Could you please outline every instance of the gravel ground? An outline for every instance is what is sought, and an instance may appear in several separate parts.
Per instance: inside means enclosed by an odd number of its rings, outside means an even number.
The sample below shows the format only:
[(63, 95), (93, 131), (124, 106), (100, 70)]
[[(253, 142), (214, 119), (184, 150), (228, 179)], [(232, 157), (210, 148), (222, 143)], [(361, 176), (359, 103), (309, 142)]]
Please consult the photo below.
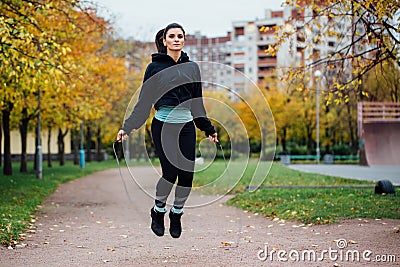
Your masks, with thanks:
[[(47, 199), (38, 213), (35, 226), (27, 232), (27, 237), (20, 246), (14, 249), (0, 248), (0, 266), (201, 266), (400, 266), (400, 234), (396, 230), (400, 225), (400, 220), (372, 220), (359, 219), (342, 221), (338, 224), (326, 225), (303, 225), (298, 222), (287, 222), (250, 213), (224, 204), (230, 196), (225, 196), (216, 201), (214, 196), (205, 196), (192, 193), (189, 202), (194, 203), (214, 202), (200, 207), (186, 208), (182, 220), (184, 230), (180, 239), (174, 239), (167, 234), (162, 237), (155, 236), (150, 229), (150, 219), (149, 212), (153, 202), (152, 198), (143, 192), (142, 188), (151, 190), (157, 177), (151, 168), (139, 167), (133, 169), (137, 177), (147, 177), (140, 180), (141, 190), (136, 184), (128, 183), (129, 194), (132, 200), (128, 198), (118, 173), (118, 168), (90, 175), (84, 178), (61, 185), (55, 193)], [(169, 222), (166, 215), (166, 229)], [(129, 176), (124, 169), (124, 177)]]

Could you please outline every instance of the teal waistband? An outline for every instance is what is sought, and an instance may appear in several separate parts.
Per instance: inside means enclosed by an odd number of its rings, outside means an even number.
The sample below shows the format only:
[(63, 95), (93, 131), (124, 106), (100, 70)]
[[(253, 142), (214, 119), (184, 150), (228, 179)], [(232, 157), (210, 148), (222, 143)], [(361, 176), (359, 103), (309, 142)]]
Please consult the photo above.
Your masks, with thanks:
[(161, 106), (157, 111), (155, 115), (155, 118), (163, 122), (172, 123), (186, 123), (192, 121), (193, 119), (192, 115), (190, 110), (184, 107), (163, 106)]

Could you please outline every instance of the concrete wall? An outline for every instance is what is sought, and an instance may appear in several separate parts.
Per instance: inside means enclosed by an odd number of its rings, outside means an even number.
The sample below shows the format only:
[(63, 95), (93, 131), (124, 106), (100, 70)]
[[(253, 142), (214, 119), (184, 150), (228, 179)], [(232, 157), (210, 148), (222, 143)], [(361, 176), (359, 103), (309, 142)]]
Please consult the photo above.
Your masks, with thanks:
[[(19, 131), (11, 131), (11, 152), (13, 155), (17, 155), (21, 153), (21, 136)], [(33, 132), (29, 132), (27, 140), (27, 154), (35, 154), (35, 135)], [(58, 129), (54, 129), (51, 134), (51, 144), (50, 148), (52, 154), (56, 154), (58, 152), (57, 143)], [(42, 149), (43, 153), (48, 153), (48, 147), (47, 143), (48, 137), (48, 130), (44, 129), (41, 134)], [(69, 132), (64, 138), (65, 146), (65, 153), (67, 154), (71, 153), (71, 136)], [(4, 135), (1, 142), (3, 142), (2, 147), (2, 153), (4, 153)]]

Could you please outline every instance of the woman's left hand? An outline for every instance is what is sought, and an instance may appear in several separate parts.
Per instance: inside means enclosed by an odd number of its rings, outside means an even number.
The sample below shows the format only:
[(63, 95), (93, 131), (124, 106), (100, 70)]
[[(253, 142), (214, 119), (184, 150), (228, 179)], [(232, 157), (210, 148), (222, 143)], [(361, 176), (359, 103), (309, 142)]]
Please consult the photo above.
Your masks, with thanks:
[(214, 135), (209, 135), (208, 138), (211, 142), (218, 143), (219, 142), (217, 137), (217, 133), (212, 134)]

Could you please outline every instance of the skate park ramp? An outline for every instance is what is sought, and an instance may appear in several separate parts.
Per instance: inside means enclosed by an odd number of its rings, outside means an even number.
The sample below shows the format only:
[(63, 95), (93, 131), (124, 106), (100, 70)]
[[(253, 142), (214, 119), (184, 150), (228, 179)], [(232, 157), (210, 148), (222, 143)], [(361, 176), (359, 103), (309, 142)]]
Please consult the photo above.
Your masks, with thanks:
[(372, 122), (363, 124), (364, 131), (363, 135), (364, 137), (366, 158), (369, 166), (374, 166), (387, 165), (400, 166), (400, 123), (392, 122)]
[(363, 140), (366, 158), (368, 166), (400, 166), (400, 103), (386, 102), (358, 102), (358, 130), (359, 138)]

